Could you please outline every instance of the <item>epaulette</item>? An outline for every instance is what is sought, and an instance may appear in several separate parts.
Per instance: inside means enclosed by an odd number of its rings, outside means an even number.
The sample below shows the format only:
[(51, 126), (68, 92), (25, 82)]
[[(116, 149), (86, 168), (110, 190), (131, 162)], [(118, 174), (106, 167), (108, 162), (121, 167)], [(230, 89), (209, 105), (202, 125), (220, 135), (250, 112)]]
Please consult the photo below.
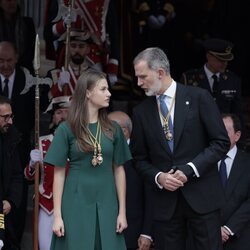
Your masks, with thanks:
[(175, 9), (173, 5), (171, 3), (167, 2), (167, 4), (166, 2), (163, 8), (164, 11), (168, 13), (168, 15), (173, 15), (175, 13)]
[(206, 77), (207, 76), (198, 69), (192, 69), (187, 71), (182, 74), (182, 80), (185, 85), (198, 86), (199, 86), (200, 81), (204, 80)]
[(223, 80), (227, 80), (229, 78), (230, 72), (227, 68), (225, 72), (220, 74), (220, 78), (225, 79)]
[(0, 216), (0, 229), (5, 229), (4, 216), (5, 215), (1, 213)]
[(150, 10), (150, 8), (147, 2), (144, 2), (140, 4), (138, 10), (139, 14), (141, 12), (146, 12)]

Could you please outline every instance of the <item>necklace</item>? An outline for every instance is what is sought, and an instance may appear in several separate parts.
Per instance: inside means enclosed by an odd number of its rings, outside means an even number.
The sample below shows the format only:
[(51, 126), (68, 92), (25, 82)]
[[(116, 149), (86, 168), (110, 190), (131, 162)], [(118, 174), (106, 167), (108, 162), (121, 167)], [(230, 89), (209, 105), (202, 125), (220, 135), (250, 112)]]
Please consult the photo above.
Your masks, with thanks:
[(97, 165), (101, 165), (103, 161), (102, 153), (101, 142), (101, 129), (100, 124), (98, 121), (97, 126), (96, 135), (94, 136), (88, 127), (89, 137), (89, 138), (94, 148), (94, 151), (91, 163), (92, 163), (93, 167), (96, 167)]
[(166, 116), (167, 117), (164, 117), (161, 111), (161, 109), (159, 109), (160, 115), (162, 119), (163, 123), (163, 130), (167, 140), (170, 141), (173, 139), (173, 134), (170, 129), (169, 125), (169, 121), (174, 102), (175, 102), (175, 96), (176, 96), (175, 94), (171, 103), (170, 108)]

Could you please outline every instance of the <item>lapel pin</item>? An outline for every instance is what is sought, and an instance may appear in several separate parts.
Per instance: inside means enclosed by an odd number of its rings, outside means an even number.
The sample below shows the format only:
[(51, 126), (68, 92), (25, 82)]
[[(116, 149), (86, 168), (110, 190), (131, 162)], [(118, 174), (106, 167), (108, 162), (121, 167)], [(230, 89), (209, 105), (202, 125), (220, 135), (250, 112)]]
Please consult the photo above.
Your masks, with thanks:
[(187, 102), (184, 104), (189, 105), (189, 101), (185, 101)]

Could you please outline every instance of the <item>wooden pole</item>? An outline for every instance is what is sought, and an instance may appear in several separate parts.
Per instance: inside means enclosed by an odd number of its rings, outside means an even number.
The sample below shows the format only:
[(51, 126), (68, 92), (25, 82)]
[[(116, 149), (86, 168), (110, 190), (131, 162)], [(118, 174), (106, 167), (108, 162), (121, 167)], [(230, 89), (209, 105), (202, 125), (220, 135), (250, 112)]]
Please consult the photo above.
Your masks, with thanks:
[[(34, 60), (33, 64), (36, 76), (35, 100), (35, 148), (39, 150), (39, 143), (40, 125), (39, 127), (40, 119), (40, 100), (39, 87), (38, 80), (40, 65), (40, 44), (38, 34), (36, 36), (36, 40), (35, 51)], [(39, 183), (40, 165), (38, 161), (35, 165), (35, 171), (34, 192), (34, 197), (35, 195), (34, 202), (34, 225), (33, 244), (33, 248), (34, 250), (38, 250), (38, 226), (39, 206)]]
[[(69, 60), (69, 53), (70, 39), (71, 23), (67, 23), (66, 30), (66, 34), (65, 51), (65, 59), (64, 66), (65, 70), (68, 70)], [(65, 95), (69, 95), (69, 85), (67, 84), (66, 83), (63, 87), (63, 94)], [(71, 16), (71, 13), (73, 5), (73, 0), (70, 0), (68, 6), (68, 15)]]

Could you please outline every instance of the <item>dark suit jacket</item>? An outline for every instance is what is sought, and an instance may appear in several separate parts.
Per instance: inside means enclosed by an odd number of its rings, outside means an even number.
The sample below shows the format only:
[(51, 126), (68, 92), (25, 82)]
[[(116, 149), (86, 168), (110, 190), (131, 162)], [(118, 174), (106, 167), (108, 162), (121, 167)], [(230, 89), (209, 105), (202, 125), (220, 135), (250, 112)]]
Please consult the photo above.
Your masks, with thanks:
[(224, 244), (224, 249), (229, 250), (245, 250), (249, 249), (250, 223), (250, 155), (246, 153), (242, 152), (238, 150), (232, 166), (232, 167), (225, 190), (225, 196), (226, 200), (224, 205), (222, 209), (222, 224), (227, 226), (236, 234), (229, 241)]
[[(237, 115), (242, 119), (242, 109), (241, 86), (241, 79), (235, 74), (231, 71), (228, 70), (224, 73), (220, 74), (219, 84), (217, 93), (215, 97), (215, 100), (218, 106), (221, 113), (233, 113)], [(207, 76), (204, 70), (204, 67), (198, 69), (190, 70), (182, 74), (181, 82), (182, 82), (188, 85), (197, 86), (208, 90), (212, 95), (212, 92), (208, 81)]]
[(10, 202), (12, 208), (9, 214), (5, 216), (5, 227), (6, 231), (5, 235), (6, 242), (5, 240), (6, 249), (13, 249), (7, 247), (18, 245), (18, 242), (16, 228), (17, 218), (15, 217), (16, 213), (20, 207), (22, 197), (23, 189), (23, 173), (20, 162), (19, 157), (18, 148), (18, 144), (20, 141), (19, 134), (15, 128), (11, 126), (6, 134), (0, 135), (2, 140), (1, 149), (3, 153), (3, 160), (0, 165), (1, 169), (1, 191), (3, 196), (3, 200), (6, 200)]
[(1, 10), (0, 15), (0, 41), (9, 41), (13, 43), (16, 47), (18, 51), (19, 58), (18, 59), (18, 65), (28, 68), (32, 72), (34, 71), (32, 61), (33, 63), (34, 53), (36, 33), (35, 26), (32, 17), (26, 17), (22, 16), (18, 13), (10, 20), (5, 19), (3, 12)]
[(136, 171), (133, 165), (133, 161), (131, 160), (124, 164), (124, 167), (126, 175), (126, 213), (127, 217), (128, 227), (124, 232), (126, 244), (127, 248), (131, 248), (138, 249), (138, 243), (137, 241), (141, 233), (152, 237), (152, 201), (148, 198), (150, 197), (149, 192), (151, 191), (149, 185), (145, 184), (142, 178)]
[(3, 163), (1, 163), (1, 184), (3, 199), (11, 202), (11, 204), (18, 208), (20, 204), (23, 185), (22, 180), (23, 182), (23, 173), (21, 168), (18, 150), (18, 144), (20, 141), (19, 133), (17, 131), (12, 125), (6, 134), (1, 135), (2, 141)]
[(155, 176), (160, 171), (167, 172), (174, 166), (185, 164), (191, 162), (196, 166), (201, 178), (192, 177), (180, 190), (192, 209), (201, 214), (210, 212), (216, 210), (222, 205), (223, 191), (220, 182), (216, 164), (226, 153), (229, 149), (229, 139), (223, 123), (218, 109), (212, 97), (207, 91), (200, 88), (188, 87), (181, 84), (177, 84), (174, 121), (174, 152), (171, 153), (161, 124), (157, 104), (156, 97), (150, 97), (145, 100), (134, 109), (133, 118), (133, 128), (131, 140), (131, 145), (133, 156), (136, 161), (136, 169), (155, 187), (154, 191), (154, 218), (160, 220), (165, 220), (170, 218), (174, 211), (178, 196), (179, 191), (171, 192), (164, 189), (159, 189), (155, 183)]
[[(14, 117), (13, 123), (17, 129), (21, 134), (21, 138), (20, 151), (21, 160), (23, 167), (28, 162), (30, 150), (31, 150), (30, 141), (31, 132), (34, 126), (35, 101), (35, 92), (33, 87), (25, 94), (20, 95), (25, 86), (26, 80), (25, 75), (22, 69), (16, 66), (16, 72), (11, 99), (12, 104), (11, 104)], [(2, 90), (0, 87), (0, 95), (2, 94)]]

